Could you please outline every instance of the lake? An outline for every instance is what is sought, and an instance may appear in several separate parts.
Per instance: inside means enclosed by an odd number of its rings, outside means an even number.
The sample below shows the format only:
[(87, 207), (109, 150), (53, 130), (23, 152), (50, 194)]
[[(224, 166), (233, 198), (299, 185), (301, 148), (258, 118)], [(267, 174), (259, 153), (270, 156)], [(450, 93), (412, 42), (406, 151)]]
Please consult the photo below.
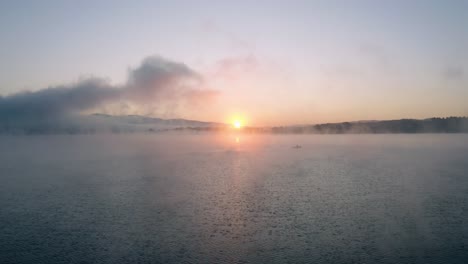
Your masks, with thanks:
[(224, 134), (172, 135), (167, 134), (135, 135), (15, 136), (0, 136), (0, 263), (468, 263), (468, 134), (370, 135), (249, 135), (228, 133)]

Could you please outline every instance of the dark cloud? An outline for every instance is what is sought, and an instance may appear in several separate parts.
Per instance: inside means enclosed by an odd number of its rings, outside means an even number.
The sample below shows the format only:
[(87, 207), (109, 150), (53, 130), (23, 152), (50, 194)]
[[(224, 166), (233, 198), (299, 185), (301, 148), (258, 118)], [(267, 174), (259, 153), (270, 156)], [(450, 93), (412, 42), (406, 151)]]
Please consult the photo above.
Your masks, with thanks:
[(93, 107), (108, 100), (114, 99), (118, 97), (120, 90), (116, 89), (103, 80), (99, 79), (87, 79), (74, 84), (48, 88), (33, 92), (23, 92), (0, 98), (0, 119), (7, 119), (12, 120), (18, 118), (51, 118), (69, 114), (73, 112), (80, 111)]
[(0, 98), (0, 121), (31, 120), (56, 118), (98, 107), (106, 103), (127, 102), (138, 104), (154, 104), (166, 100), (176, 101), (181, 100), (187, 101), (196, 95), (197, 101), (202, 100), (205, 93), (210, 98), (216, 91), (199, 89), (202, 79), (197, 73), (184, 64), (170, 61), (158, 56), (145, 58), (140, 66), (130, 71), (128, 82), (121, 86), (111, 85), (105, 80), (94, 78), (83, 80), (73, 84), (52, 87), (32, 92), (22, 92)]
[(199, 75), (184, 64), (166, 60), (160, 57), (147, 57), (139, 67), (131, 71), (124, 95), (133, 100), (140, 101), (151, 101), (159, 98), (176, 97), (180, 95), (185, 90), (192, 90), (190, 87), (196, 86), (201, 81), (201, 77)]

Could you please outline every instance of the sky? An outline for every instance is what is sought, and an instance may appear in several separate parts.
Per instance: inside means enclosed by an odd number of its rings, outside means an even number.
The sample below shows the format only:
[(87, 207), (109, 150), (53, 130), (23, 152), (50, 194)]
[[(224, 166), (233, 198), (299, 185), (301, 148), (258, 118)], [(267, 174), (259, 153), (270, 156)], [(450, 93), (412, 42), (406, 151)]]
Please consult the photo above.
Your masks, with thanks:
[[(109, 89), (121, 89), (118, 95), (113, 94), (112, 99), (131, 101), (123, 107), (121, 102), (106, 106), (111, 97), (73, 108), (74, 111), (125, 114), (143, 114), (167, 118), (185, 118), (225, 122), (237, 115), (250, 125), (282, 125), (365, 120), (459, 116), (468, 116), (468, 0), (434, 1), (430, 0), (374, 1), (172, 1), (44, 1), (1, 0), (0, 6), (0, 92), (4, 103), (24, 91), (37, 92), (47, 88), (83, 89), (82, 82), (95, 78), (102, 80)], [(135, 85), (139, 72), (147, 69), (161, 78), (170, 77), (170, 82), (156, 80), (155, 85), (174, 85), (173, 78), (177, 79), (177, 94), (168, 89), (157, 89), (159, 95), (152, 100), (136, 99), (134, 91), (146, 91), (141, 84)], [(182, 84), (178, 81), (188, 77), (197, 80)], [(21, 107), (28, 107), (32, 101), (26, 101)], [(27, 99), (36, 100), (39, 96), (31, 96)], [(94, 92), (86, 96), (102, 95)]]

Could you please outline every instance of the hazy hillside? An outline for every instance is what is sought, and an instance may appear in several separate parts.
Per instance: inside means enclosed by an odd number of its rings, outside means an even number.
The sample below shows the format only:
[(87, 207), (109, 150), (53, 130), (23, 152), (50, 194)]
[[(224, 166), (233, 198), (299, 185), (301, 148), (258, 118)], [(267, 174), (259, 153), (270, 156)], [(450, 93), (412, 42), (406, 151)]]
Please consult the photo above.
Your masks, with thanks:
[(389, 120), (385, 121), (366, 121), (352, 122), (332, 123), (312, 125), (296, 126), (292, 127), (288, 126), (284, 127), (274, 127), (269, 130), (273, 133), (307, 133), (330, 134), (357, 133), (468, 133), (468, 117), (449, 117), (447, 118), (432, 118), (420, 120), (414, 119)]
[(90, 116), (93, 119), (105, 122), (113, 122), (122, 124), (141, 125), (148, 125), (154, 127), (161, 127), (165, 128), (178, 127), (185, 127), (194, 126), (199, 127), (214, 126), (218, 126), (223, 125), (222, 123), (208, 122), (194, 120), (182, 119), (166, 119), (151, 117), (136, 115), (117, 116), (102, 114), (97, 113)]
[(191, 127), (196, 127), (201, 128), (225, 126), (219, 123), (182, 119), (165, 119), (142, 116), (135, 115), (117, 116), (102, 114), (93, 114), (86, 116), (74, 116), (58, 117), (50, 119), (29, 119), (24, 121), (12, 120), (0, 120), (0, 134), (82, 134), (105, 133), (118, 133), (151, 132), (165, 131)]
[[(104, 133), (152, 133), (176, 131), (197, 132), (203, 131), (214, 132), (230, 129), (230, 125), (221, 123), (182, 119), (165, 119), (135, 115), (117, 116), (102, 114), (95, 114), (87, 116), (79, 116), (65, 118), (28, 120), (28, 122), (0, 122), (0, 134), (81, 134)], [(242, 131), (248, 133), (263, 133), (286, 134), (291, 133), (300, 134), (347, 134), (400, 133), (468, 133), (468, 117), (449, 117), (447, 118), (431, 118), (422, 120), (410, 119), (379, 121), (365, 121), (288, 126), (268, 127), (243, 127)]]

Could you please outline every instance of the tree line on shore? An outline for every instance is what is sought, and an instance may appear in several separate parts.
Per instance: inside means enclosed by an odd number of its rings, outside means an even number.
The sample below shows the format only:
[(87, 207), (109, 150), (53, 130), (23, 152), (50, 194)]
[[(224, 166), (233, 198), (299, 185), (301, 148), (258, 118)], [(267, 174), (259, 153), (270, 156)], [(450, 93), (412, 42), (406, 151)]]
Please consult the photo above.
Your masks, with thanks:
[[(240, 130), (244, 133), (260, 133), (283, 134), (373, 134), (396, 133), (468, 133), (468, 117), (445, 117), (447, 118), (408, 119), (377, 121), (344, 122), (338, 123), (331, 123), (308, 125), (264, 127), (245, 127)], [(230, 125), (226, 125), (220, 124), (204, 126), (184, 126), (172, 128), (141, 127), (127, 124), (125, 125), (106, 125), (97, 127), (92, 125), (82, 125), (71, 123), (55, 123), (36, 123), (35, 125), (13, 126), (6, 124), (0, 124), (0, 134), (19, 134), (23, 135), (46, 134), (84, 134), (107, 133), (119, 134), (122, 133), (150, 133), (193, 132), (197, 133), (202, 132), (221, 132), (233, 129)]]

